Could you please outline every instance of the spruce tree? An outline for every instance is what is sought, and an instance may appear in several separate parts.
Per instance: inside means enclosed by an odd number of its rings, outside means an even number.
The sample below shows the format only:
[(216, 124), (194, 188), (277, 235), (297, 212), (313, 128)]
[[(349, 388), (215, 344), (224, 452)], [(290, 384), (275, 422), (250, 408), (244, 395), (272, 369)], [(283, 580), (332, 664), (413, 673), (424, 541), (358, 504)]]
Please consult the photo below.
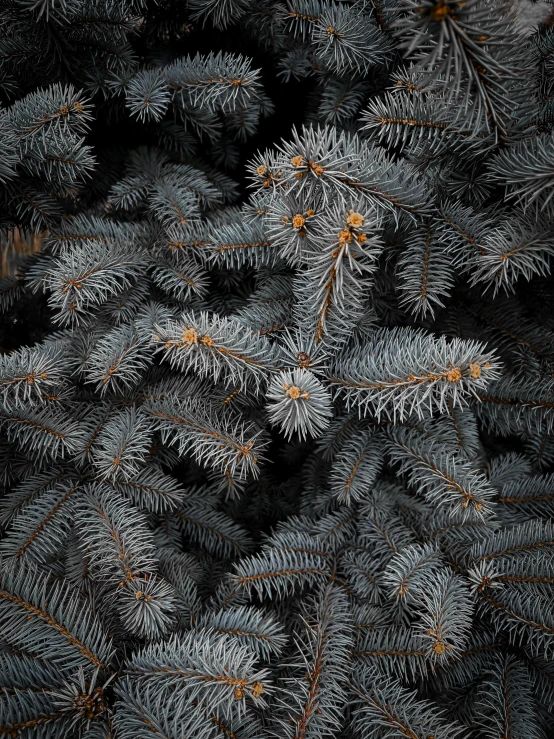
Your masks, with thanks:
[(554, 32), (545, 25), (528, 34), (518, 24), (516, 4), (500, 0), (6, 0), (0, 6), (0, 226), (5, 241), (16, 234), (41, 240), (42, 248), (0, 281), (1, 326), (0, 391), (1, 564), (0, 571), (0, 737), (31, 739), (388, 739), (544, 739), (554, 736), (554, 295), (550, 264), (554, 249)]

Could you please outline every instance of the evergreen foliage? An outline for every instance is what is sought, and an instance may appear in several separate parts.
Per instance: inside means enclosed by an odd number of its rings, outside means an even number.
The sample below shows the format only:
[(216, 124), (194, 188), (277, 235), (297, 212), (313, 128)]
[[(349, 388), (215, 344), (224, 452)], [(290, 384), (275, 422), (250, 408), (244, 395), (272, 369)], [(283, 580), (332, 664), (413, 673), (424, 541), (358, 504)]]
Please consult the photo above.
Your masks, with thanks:
[(454, 739), (546, 739), (554, 736), (554, 279), (554, 32), (545, 26), (521, 36), (513, 3), (493, 0), (4, 0), (0, 8), (0, 229), (41, 236), (44, 247), (0, 280), (3, 352), (0, 356), (0, 736), (27, 739), (324, 739)]

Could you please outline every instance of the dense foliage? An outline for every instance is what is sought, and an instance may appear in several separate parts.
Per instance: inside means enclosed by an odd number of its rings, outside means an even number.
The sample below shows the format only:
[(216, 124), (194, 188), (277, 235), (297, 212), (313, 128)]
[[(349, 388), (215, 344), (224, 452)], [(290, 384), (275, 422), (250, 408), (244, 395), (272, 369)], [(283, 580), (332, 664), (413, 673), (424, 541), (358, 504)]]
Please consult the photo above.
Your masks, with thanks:
[(44, 246), (0, 282), (4, 352), (0, 357), (1, 566), (0, 573), (0, 736), (18, 738), (375, 739), (541, 739), (553, 735), (554, 687), (554, 295), (550, 264), (554, 248), (554, 34), (545, 27), (525, 36), (517, 25), (517, 7), (499, 0), (6, 0), (0, 5), (0, 226), (6, 235), (41, 236)]

